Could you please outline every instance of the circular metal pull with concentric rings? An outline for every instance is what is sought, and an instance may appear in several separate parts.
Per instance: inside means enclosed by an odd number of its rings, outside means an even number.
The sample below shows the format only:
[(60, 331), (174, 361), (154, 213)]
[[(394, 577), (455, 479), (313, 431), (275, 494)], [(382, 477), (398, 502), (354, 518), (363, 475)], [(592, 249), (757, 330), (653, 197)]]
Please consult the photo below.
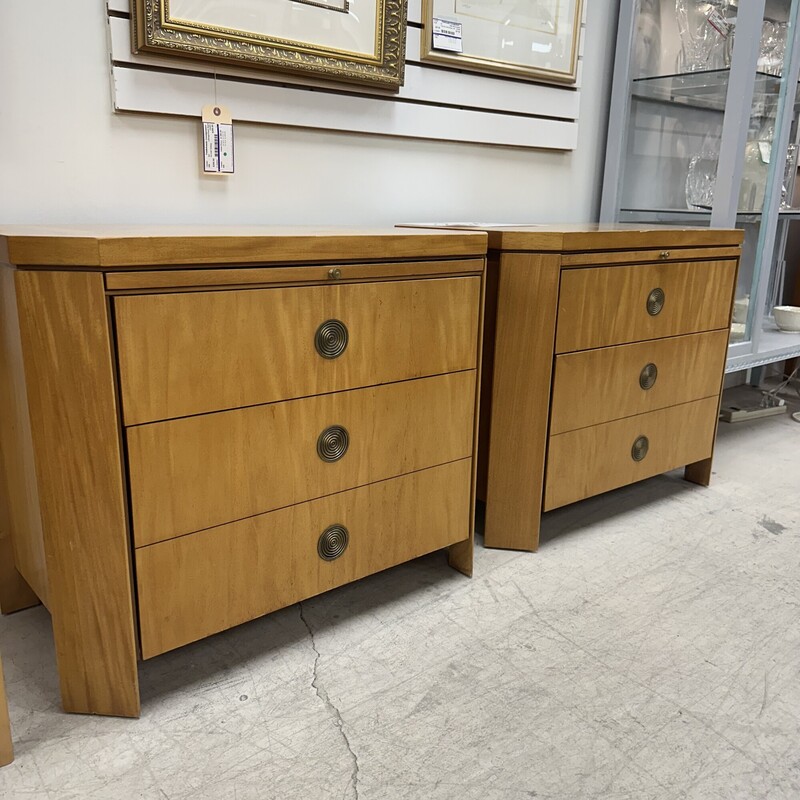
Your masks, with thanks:
[(349, 531), (344, 525), (336, 524), (328, 527), (323, 531), (318, 540), (317, 550), (319, 557), (326, 561), (333, 561), (339, 558), (347, 549), (349, 542)]
[(322, 323), (318, 328), (315, 335), (315, 347), (319, 355), (326, 359), (333, 359), (337, 358), (343, 354), (347, 347), (349, 339), (348, 328), (339, 320), (333, 318)]
[(662, 310), (665, 302), (665, 294), (662, 288), (655, 288), (649, 293), (646, 305), (648, 315), (654, 316), (658, 315)]
[(639, 381), (640, 387), (644, 390), (648, 390), (652, 388), (656, 382), (658, 374), (657, 366), (652, 362), (645, 365), (640, 372)]
[(638, 437), (637, 437), (632, 446), (631, 451), (631, 456), (634, 461), (639, 462), (643, 460), (647, 454), (649, 449), (649, 439), (643, 435)]
[(321, 460), (328, 462), (333, 462), (337, 461), (343, 457), (347, 451), (349, 444), (349, 435), (347, 430), (343, 426), (337, 425), (326, 428), (319, 436), (317, 442), (317, 452)]

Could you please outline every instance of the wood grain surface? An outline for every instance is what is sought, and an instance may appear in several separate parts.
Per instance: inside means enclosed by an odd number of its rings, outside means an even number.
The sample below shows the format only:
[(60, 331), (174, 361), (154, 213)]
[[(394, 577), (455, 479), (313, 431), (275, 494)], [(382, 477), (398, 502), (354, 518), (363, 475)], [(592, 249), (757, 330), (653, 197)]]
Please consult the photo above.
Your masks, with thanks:
[(8, 489), (9, 483), (6, 476), (4, 461), (0, 450), (0, 613), (9, 614), (36, 605), (40, 602), (38, 597), (16, 568), (12, 535), (12, 527), (10, 509), (7, 499), (9, 495)]
[(10, 764), (14, 758), (13, 746), (8, 708), (2, 660), (0, 660), (0, 767)]
[[(725, 379), (724, 369), (719, 375), (718, 408), (716, 417), (712, 451), (707, 458), (686, 465), (684, 472), (684, 479), (702, 486), (709, 486), (711, 481), (714, 450), (716, 445), (717, 433), (719, 425), (719, 411), (722, 401)], [(731, 283), (728, 301), (729, 314), (726, 326), (729, 330), (733, 315), (733, 306), (736, 295), (736, 288), (738, 281), (738, 271), (742, 263), (737, 260), (737, 274)], [(791, 364), (787, 362), (787, 367), (791, 370)]]
[(475, 378), (473, 415), (472, 426), (473, 431), (471, 476), (469, 534), (468, 539), (450, 546), (448, 550), (448, 562), (450, 566), (468, 577), (473, 576), (474, 552), (474, 541), (476, 522), (476, 508), (478, 497), (478, 472), (480, 445), (480, 413), (483, 394), (483, 355), (484, 341), (486, 279), (486, 271), (483, 272), (479, 304), (479, 320), (476, 340), (474, 344), (477, 364)]
[[(475, 370), (428, 378), (133, 427), (127, 430), (134, 535), (136, 547), (435, 465), (472, 456), (476, 374)], [(323, 430), (335, 424), (347, 428), (350, 445), (344, 457), (332, 464), (321, 460), (317, 453), (317, 439)]]
[[(715, 396), (706, 399), (553, 436), (549, 444), (544, 507), (546, 511), (692, 463), (708, 458), (712, 452), (719, 398)], [(647, 436), (650, 448), (642, 461), (634, 461), (631, 455), (632, 444), (640, 436)]]
[(602, 251), (576, 253), (564, 253), (562, 260), (562, 268), (570, 268), (586, 266), (624, 264), (629, 263), (639, 264), (652, 262), (697, 261), (720, 260), (740, 257), (740, 246), (695, 248), (679, 246), (668, 249), (640, 250)]
[[(560, 353), (724, 328), (730, 315), (729, 298), (737, 267), (735, 259), (725, 261), (664, 263), (627, 266), (588, 268), (567, 270), (562, 273), (558, 309), (556, 352)], [(650, 291), (661, 288), (665, 295), (663, 310), (654, 317), (647, 313), (647, 301)]]
[(130, 554), (108, 310), (101, 273), (18, 271), (16, 276), (29, 405), (50, 591), (50, 601), (64, 710), (135, 717), (140, 713)]
[(207, 268), (201, 269), (131, 271), (125, 272), (110, 272), (106, 274), (106, 287), (111, 291), (149, 289), (184, 288), (261, 284), (312, 283), (331, 283), (330, 269), (339, 270), (337, 281), (359, 281), (392, 278), (426, 277), (449, 274), (480, 273), (483, 269), (484, 259), (461, 259), (359, 264), (336, 264), (270, 267), (230, 267), (222, 269)]
[(100, 268), (218, 264), (289, 263), (322, 261), (411, 259), (486, 255), (487, 236), (480, 232), (385, 229), (243, 226), (175, 225), (109, 226), (0, 226), (0, 251), (10, 263), (21, 266), (34, 266)]
[[(475, 368), (481, 279), (477, 277), (287, 288), (161, 294), (115, 298), (115, 307), (124, 418), (127, 425), (294, 398)], [(342, 355), (334, 359), (322, 358), (315, 348), (315, 332), (324, 321), (332, 319), (342, 321), (348, 330), (348, 344)]]
[(465, 224), (429, 225), (421, 224), (412, 227), (457, 230), (474, 230), (487, 232), (490, 250), (533, 252), (595, 252), (605, 250), (626, 250), (706, 246), (734, 246), (742, 244), (744, 234), (742, 230), (658, 225), (589, 223), (559, 224), (532, 224), (526, 225), (483, 225)]
[(537, 549), (546, 445), (553, 347), (559, 279), (559, 255), (503, 253), (501, 257), (498, 283), (492, 385), (491, 423), (485, 529), (485, 546), (533, 551)]
[[(139, 549), (136, 553), (143, 658), (147, 658), (467, 538), (473, 510), (469, 501), (473, 459), (468, 459), (341, 493)], [(345, 525), (349, 532), (349, 544), (343, 555), (334, 561), (323, 561), (316, 552), (319, 535), (331, 524)]]
[[(560, 355), (555, 360), (551, 409), (550, 435), (556, 434), (695, 400), (718, 395), (727, 352), (728, 329)], [(647, 364), (654, 364), (657, 369), (655, 384), (649, 389), (642, 389), (639, 376)]]
[(49, 588), (44, 548), (27, 394), (19, 328), (19, 320), (13, 269), (0, 265), (0, 399), (0, 607), (3, 613), (9, 613), (37, 604), (40, 598), (47, 606)]
[(487, 496), (489, 461), (489, 451), (492, 411), (492, 390), (496, 328), (499, 269), (500, 255), (494, 252), (487, 262), (484, 283), (484, 299), (482, 320), (483, 326), (481, 349), (481, 370), (479, 404), (479, 418), (477, 450), (476, 499), (482, 502), (486, 501)]

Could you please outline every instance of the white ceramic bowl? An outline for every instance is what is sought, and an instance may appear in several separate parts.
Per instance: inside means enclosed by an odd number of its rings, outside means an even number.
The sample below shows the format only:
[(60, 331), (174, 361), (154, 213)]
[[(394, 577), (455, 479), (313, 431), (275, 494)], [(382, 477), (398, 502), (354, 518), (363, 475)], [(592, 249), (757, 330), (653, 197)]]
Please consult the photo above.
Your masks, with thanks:
[(800, 306), (778, 306), (773, 308), (773, 315), (776, 323), (779, 328), (784, 331), (796, 332), (800, 332)]

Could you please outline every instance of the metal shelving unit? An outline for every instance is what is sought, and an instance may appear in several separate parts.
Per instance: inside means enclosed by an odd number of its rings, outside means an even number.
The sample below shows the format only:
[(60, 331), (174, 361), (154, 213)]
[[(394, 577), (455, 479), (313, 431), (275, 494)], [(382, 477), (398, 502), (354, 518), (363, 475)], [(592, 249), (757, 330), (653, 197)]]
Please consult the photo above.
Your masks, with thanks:
[[(743, 228), (745, 237), (727, 365), (729, 373), (800, 355), (800, 334), (779, 331), (770, 312), (774, 305), (789, 302), (790, 287), (783, 287), (784, 254), (792, 225), (800, 225), (800, 207), (782, 207), (792, 200), (795, 170), (785, 176), (788, 145), (800, 141), (798, 75), (800, 71), (800, 0), (751, 0), (726, 4), (735, 21), (733, 48), (728, 40), (725, 60), (720, 47), (708, 68), (688, 70), (682, 57), (675, 0), (622, 0), (621, 5), (600, 221)], [(761, 49), (762, 27), (777, 23), (787, 31), (782, 68), (766, 70)], [(687, 176), (692, 162), (702, 164), (701, 177), (712, 198), (704, 205), (688, 206)], [(701, 5), (703, 11), (723, 6), (722, 0)]]

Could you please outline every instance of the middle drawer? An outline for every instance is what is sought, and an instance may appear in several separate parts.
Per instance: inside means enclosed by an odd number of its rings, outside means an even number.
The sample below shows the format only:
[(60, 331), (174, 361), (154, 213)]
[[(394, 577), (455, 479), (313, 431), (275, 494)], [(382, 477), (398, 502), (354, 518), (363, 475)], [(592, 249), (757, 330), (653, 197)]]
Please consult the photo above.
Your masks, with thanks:
[(143, 425), (127, 429), (127, 437), (134, 540), (137, 547), (421, 469), (471, 456), (475, 391), (475, 370), (434, 377)]
[(550, 431), (552, 435), (713, 396), (719, 393), (727, 350), (728, 330), (709, 332), (558, 355), (555, 360)]

